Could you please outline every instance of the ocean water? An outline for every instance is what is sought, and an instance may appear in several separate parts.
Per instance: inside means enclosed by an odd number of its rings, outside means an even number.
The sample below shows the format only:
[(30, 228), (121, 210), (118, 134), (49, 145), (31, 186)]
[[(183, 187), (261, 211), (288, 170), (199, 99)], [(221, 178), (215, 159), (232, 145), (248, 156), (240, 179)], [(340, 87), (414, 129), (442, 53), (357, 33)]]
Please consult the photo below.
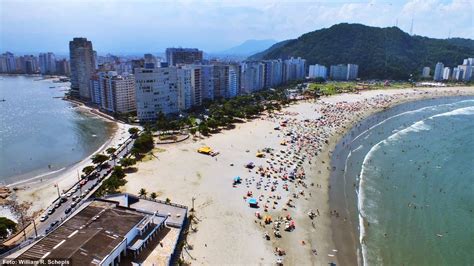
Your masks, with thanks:
[(0, 76), (0, 100), (6, 99), (0, 102), (0, 184), (11, 184), (23, 180), (40, 176), (47, 173), (57, 173), (87, 157), (102, 146), (109, 137), (112, 129), (111, 123), (76, 110), (71, 103), (52, 97), (60, 97), (64, 95), (66, 83), (54, 83), (50, 80), (37, 80), (41, 77), (23, 76)]
[(345, 172), (340, 174), (345, 183), (343, 185), (345, 191), (353, 191), (356, 193), (346, 193), (347, 201), (355, 202), (351, 212), (355, 221), (354, 225), (359, 234), (359, 249), (363, 265), (474, 265), (474, 97), (447, 97), (404, 104), (375, 115), (354, 128), (344, 142), (344, 161)]

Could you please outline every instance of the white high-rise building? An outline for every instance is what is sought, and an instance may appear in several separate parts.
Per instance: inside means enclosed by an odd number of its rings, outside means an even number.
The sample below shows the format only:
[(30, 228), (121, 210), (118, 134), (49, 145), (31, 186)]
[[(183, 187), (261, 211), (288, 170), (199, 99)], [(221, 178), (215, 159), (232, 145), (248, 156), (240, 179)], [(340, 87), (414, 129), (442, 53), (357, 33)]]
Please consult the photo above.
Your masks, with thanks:
[(47, 53), (40, 53), (39, 56), (39, 63), (41, 74), (55, 74), (56, 72), (56, 62), (54, 53), (49, 52)]
[(257, 91), (264, 89), (264, 74), (265, 66), (262, 62), (258, 61), (246, 61), (241, 64), (241, 93), (248, 94)]
[(309, 68), (309, 78), (320, 78), (327, 79), (327, 67), (323, 65), (316, 64), (314, 65), (310, 65)]
[(306, 71), (305, 70), (306, 60), (301, 58), (300, 57), (296, 58), (291, 57), (290, 59), (284, 60), (283, 69), (283, 81), (286, 82), (294, 80), (301, 80), (305, 78)]
[(337, 64), (339, 65), (331, 65), (330, 68), (330, 78), (333, 80), (346, 80), (348, 75), (348, 69), (347, 65), (341, 64)]
[(178, 106), (180, 111), (186, 110), (191, 108), (192, 106), (192, 83), (191, 81), (192, 77), (191, 73), (192, 69), (179, 68), (181, 69), (177, 69), (177, 74), (178, 96)]
[(441, 81), (443, 78), (444, 64), (440, 62), (438, 62), (435, 67), (435, 70), (433, 78), (434, 81)]
[(449, 80), (451, 75), (451, 69), (449, 67), (445, 67), (443, 71), (443, 80)]
[(90, 83), (90, 94), (92, 102), (99, 105), (101, 109), (114, 113), (129, 113), (136, 110), (135, 91), (135, 79), (133, 75), (129, 74), (118, 75), (118, 73), (114, 71), (107, 72), (100, 72), (92, 76)]
[(358, 75), (358, 65), (354, 64), (348, 64), (347, 67), (347, 80), (353, 80), (357, 79)]
[(282, 84), (283, 80), (283, 61), (281, 60), (267, 60), (263, 62), (265, 68), (264, 71), (264, 87), (266, 88), (270, 88), (275, 87)]
[(228, 74), (229, 82), (228, 91), (226, 92), (226, 96), (227, 98), (231, 98), (235, 97), (239, 94), (240, 86), (239, 87), (240, 81), (240, 73), (239, 66), (235, 65), (230, 65), (229, 68), (229, 76)]
[(429, 78), (430, 76), (430, 67), (423, 67), (422, 72), (422, 78)]
[(136, 96), (137, 116), (140, 121), (144, 121), (155, 120), (160, 112), (166, 115), (174, 113), (178, 113), (180, 108), (179, 103), (178, 81), (177, 74), (177, 68), (173, 67), (168, 67), (166, 68), (157, 68), (151, 69), (139, 68), (135, 68), (136, 91)]

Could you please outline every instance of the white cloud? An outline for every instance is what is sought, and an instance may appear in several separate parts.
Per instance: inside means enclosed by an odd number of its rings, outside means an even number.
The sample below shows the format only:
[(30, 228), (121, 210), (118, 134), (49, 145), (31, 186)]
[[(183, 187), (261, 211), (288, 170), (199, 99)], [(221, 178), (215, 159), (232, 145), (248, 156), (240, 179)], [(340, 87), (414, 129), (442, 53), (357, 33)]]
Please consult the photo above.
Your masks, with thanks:
[(396, 21), (401, 29), (409, 31), (411, 20), (414, 19), (414, 33), (430, 37), (445, 38), (451, 30), (451, 36), (474, 38), (474, 25), (473, 21), (474, 5), (472, 0), (460, 0), (446, 1), (434, 0), (384, 1), (372, 0), (367, 2), (345, 0), (337, 1), (243, 0), (179, 0), (175, 1), (167, 0), (158, 1), (146, 0), (133, 1), (129, 0), (64, 1), (56, 0), (35, 1), (17, 0), (1, 0), (0, 11), (0, 50), (35, 51), (67, 51), (67, 43), (73, 36), (85, 36), (92, 40), (98, 51), (135, 51), (161, 51), (168, 46), (196, 46), (208, 51), (218, 51), (240, 43), (248, 39), (262, 39), (273, 38), (279, 40), (297, 37), (304, 33), (343, 22), (360, 23), (372, 26), (386, 27), (395, 25)]

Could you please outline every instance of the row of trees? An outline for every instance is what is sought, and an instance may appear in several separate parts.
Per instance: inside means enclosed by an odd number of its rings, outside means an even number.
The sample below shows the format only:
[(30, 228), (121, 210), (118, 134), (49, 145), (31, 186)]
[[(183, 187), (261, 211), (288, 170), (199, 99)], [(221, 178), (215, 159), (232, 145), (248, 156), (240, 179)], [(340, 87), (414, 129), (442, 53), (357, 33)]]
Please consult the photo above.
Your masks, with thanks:
[(171, 131), (176, 131), (186, 129), (192, 134), (200, 133), (202, 135), (208, 135), (219, 130), (221, 128), (232, 128), (234, 123), (247, 119), (251, 119), (259, 115), (265, 111), (272, 112), (276, 110), (281, 110), (282, 105), (288, 104), (290, 102), (285, 93), (286, 89), (296, 84), (290, 84), (276, 89), (266, 90), (247, 95), (241, 95), (231, 99), (220, 99), (212, 101), (205, 101), (201, 107), (190, 111), (192, 112), (187, 117), (173, 118), (166, 117), (161, 111), (158, 115), (156, 123), (145, 126), (153, 131), (160, 131), (164, 132)]

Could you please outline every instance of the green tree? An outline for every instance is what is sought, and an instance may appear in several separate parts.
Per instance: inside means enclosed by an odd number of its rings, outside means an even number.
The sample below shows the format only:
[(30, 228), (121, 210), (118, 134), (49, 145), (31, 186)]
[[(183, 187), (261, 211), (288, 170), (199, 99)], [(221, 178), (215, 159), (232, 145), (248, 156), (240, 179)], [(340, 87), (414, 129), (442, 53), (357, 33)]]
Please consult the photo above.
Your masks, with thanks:
[(156, 199), (157, 198), (157, 194), (158, 193), (152, 192), (150, 196), (152, 199)]
[(113, 147), (110, 147), (106, 149), (107, 154), (112, 155), (117, 151), (117, 149)]
[(128, 129), (129, 134), (131, 134), (132, 136), (136, 136), (134, 135), (138, 134), (139, 130), (138, 128), (134, 127)]
[(16, 229), (16, 223), (13, 221), (5, 217), (0, 217), (0, 238), (4, 238), (8, 236), (9, 232), (14, 232)]
[(141, 188), (139, 192), (139, 195), (142, 197), (146, 197), (147, 193), (146, 189), (145, 188)]
[(123, 168), (120, 166), (115, 166), (113, 169), (113, 173), (111, 173), (117, 177), (117, 178), (121, 179), (125, 177), (125, 174)]
[(136, 162), (136, 160), (131, 158), (124, 158), (120, 160), (120, 164), (124, 167), (128, 167), (134, 165)]
[(91, 174), (95, 169), (95, 167), (91, 165), (84, 167), (82, 170), (83, 173), (87, 176)]
[(95, 164), (99, 165), (107, 161), (108, 159), (109, 161), (109, 157), (107, 155), (99, 154), (95, 154), (92, 158), (92, 162)]

